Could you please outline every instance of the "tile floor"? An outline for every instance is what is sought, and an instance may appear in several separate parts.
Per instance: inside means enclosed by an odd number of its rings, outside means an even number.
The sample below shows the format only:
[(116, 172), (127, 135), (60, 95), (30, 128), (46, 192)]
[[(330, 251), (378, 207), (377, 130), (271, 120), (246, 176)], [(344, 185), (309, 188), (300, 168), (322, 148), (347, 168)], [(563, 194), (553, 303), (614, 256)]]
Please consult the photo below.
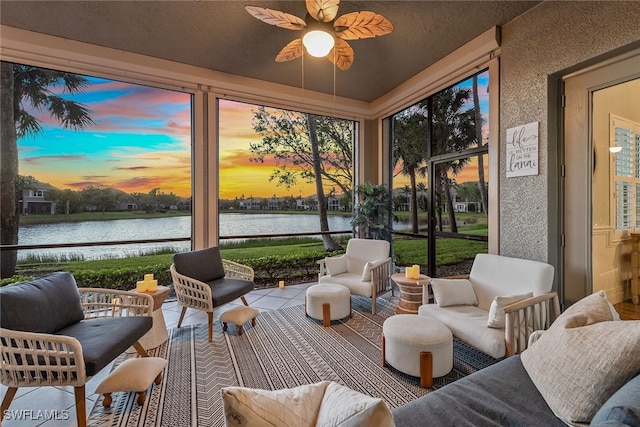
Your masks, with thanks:
[[(4, 427), (72, 427), (76, 425), (73, 387), (39, 387), (37, 388), (20, 388), (12, 402), (8, 411), (0, 425)], [(263, 311), (273, 310), (294, 305), (303, 304), (306, 289), (314, 283), (285, 286), (283, 289), (277, 288), (261, 289), (253, 291), (245, 296), (251, 306)], [(112, 369), (108, 366), (86, 383), (86, 395), (87, 415), (90, 413), (99, 396), (93, 392)], [(165, 301), (162, 308), (167, 328), (176, 327), (182, 309), (175, 301)], [(186, 313), (182, 325), (189, 325), (207, 323), (207, 314), (201, 311), (189, 309)], [(242, 305), (240, 299), (224, 306), (214, 312), (216, 319), (225, 311), (235, 306)], [(396, 288), (394, 298), (389, 291), (381, 297), (397, 303), (399, 293)], [(4, 397), (6, 393), (6, 387), (0, 385), (0, 397)]]

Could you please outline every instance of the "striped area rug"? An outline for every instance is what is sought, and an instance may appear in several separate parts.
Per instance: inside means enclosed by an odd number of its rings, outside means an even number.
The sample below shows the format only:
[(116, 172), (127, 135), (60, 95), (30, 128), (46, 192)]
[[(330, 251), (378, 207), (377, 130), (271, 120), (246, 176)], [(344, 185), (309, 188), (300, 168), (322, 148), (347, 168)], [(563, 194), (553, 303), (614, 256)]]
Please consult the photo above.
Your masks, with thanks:
[[(171, 330), (169, 341), (153, 351), (152, 355), (168, 358), (169, 362), (161, 385), (148, 392), (145, 404), (141, 407), (135, 403), (135, 393), (114, 393), (111, 409), (104, 409), (100, 398), (89, 419), (89, 426), (224, 426), (220, 389), (232, 385), (268, 389), (279, 389), (326, 380), (336, 381), (360, 392), (384, 399), (391, 408), (398, 407), (431, 391), (420, 387), (418, 379), (381, 365), (380, 337), (384, 320), (393, 314), (394, 307), (382, 300), (378, 301), (378, 314), (370, 314), (370, 300), (353, 296), (353, 318), (333, 322), (330, 328), (323, 327), (321, 322), (305, 317), (303, 305), (260, 313), (255, 329), (248, 324), (242, 337), (237, 335), (235, 327), (229, 326), (228, 333), (223, 333), (219, 322), (215, 323), (213, 343), (207, 342), (207, 324)], [(454, 368), (447, 376), (434, 379), (434, 390), (498, 361), (454, 339)]]

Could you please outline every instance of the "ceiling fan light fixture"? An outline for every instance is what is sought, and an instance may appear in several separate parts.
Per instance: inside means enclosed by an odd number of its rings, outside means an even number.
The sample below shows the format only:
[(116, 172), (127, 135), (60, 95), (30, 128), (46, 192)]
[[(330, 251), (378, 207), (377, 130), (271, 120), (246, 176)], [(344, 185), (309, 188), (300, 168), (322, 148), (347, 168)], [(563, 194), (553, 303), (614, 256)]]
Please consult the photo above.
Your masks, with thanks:
[(323, 57), (327, 56), (336, 43), (332, 35), (322, 30), (314, 30), (306, 33), (303, 38), (303, 44), (309, 54), (315, 57)]

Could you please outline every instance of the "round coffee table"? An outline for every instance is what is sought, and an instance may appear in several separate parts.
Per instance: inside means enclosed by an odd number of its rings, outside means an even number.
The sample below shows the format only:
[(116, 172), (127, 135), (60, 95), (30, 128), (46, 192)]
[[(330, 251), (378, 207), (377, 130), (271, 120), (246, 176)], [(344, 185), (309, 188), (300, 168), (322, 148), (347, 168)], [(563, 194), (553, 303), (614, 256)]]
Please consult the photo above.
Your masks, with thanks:
[(429, 276), (423, 275), (421, 274), (418, 279), (405, 278), (405, 273), (395, 273), (390, 278), (398, 285), (400, 292), (398, 305), (396, 309), (396, 314), (418, 314), (418, 309), (423, 303), (423, 286), (420, 282), (426, 281), (430, 279)]

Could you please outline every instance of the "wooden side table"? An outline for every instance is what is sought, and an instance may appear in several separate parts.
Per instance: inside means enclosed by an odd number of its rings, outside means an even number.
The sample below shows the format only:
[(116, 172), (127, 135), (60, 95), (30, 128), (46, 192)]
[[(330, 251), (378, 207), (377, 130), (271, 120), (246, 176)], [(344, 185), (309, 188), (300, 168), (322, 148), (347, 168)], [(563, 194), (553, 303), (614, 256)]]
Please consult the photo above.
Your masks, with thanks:
[[(170, 288), (165, 286), (158, 286), (158, 290), (151, 292), (144, 292), (144, 293), (152, 296), (154, 301), (153, 312), (152, 311), (153, 326), (139, 341), (145, 350), (149, 350), (157, 347), (169, 339), (165, 321), (161, 307), (164, 301), (170, 292)], [(135, 288), (131, 291), (135, 292)]]
[(405, 278), (405, 272), (392, 274), (391, 278), (398, 286), (400, 290), (399, 302), (396, 310), (396, 314), (417, 314), (423, 298), (423, 285), (417, 282), (422, 281), (429, 280), (429, 277), (421, 274), (418, 279)]

